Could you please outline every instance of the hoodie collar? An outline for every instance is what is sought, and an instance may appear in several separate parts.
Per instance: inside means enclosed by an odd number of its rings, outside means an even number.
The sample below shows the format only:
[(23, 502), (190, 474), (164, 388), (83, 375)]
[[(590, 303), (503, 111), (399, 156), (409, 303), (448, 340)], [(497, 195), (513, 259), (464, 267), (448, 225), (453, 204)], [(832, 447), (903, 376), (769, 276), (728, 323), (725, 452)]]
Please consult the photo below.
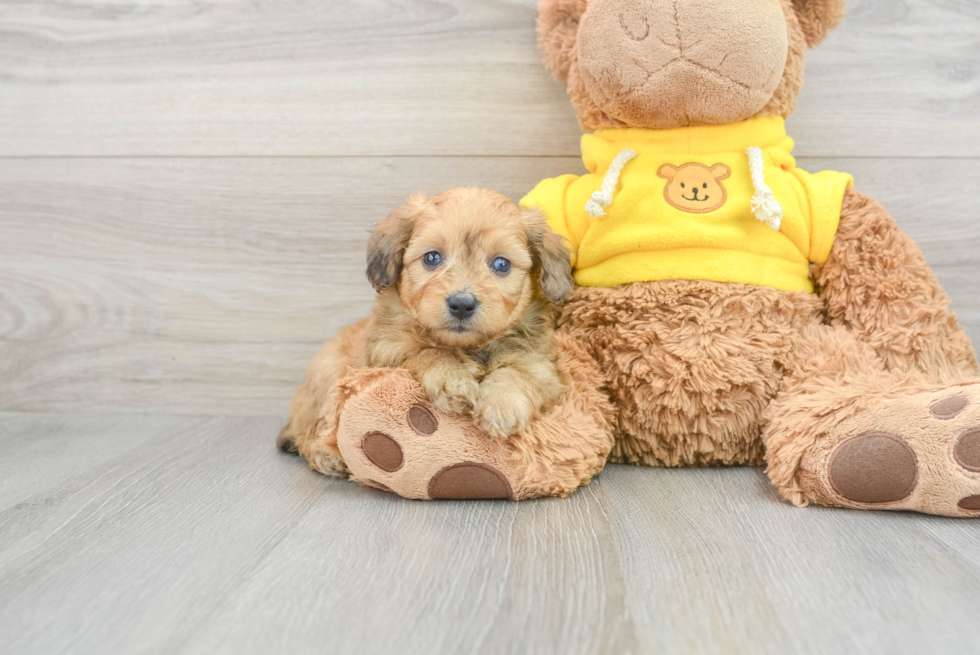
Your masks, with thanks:
[(600, 130), (583, 136), (583, 151), (595, 149), (604, 154), (608, 153), (608, 157), (598, 157), (609, 161), (626, 148), (634, 150), (640, 155), (662, 153), (682, 153), (695, 155), (728, 152), (743, 152), (750, 147), (768, 148), (779, 147), (789, 152), (793, 149), (793, 140), (786, 135), (785, 119), (779, 116), (764, 116), (733, 124), (713, 126), (695, 126), (661, 130), (634, 128)]

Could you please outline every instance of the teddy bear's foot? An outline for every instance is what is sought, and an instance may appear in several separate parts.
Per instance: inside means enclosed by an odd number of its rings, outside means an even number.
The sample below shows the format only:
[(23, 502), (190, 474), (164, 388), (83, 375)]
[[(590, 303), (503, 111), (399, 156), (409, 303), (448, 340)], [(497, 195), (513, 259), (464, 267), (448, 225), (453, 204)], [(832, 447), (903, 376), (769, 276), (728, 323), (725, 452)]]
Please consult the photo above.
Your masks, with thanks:
[(961, 517), (980, 517), (980, 384), (975, 383), (932, 392), (918, 393), (889, 400), (876, 410), (863, 412), (845, 421), (812, 447), (803, 456), (797, 478), (805, 498), (820, 504), (865, 509), (913, 510), (933, 514)]
[(522, 496), (523, 467), (506, 440), (494, 438), (478, 431), (467, 416), (443, 413), (433, 407), (416, 381), (406, 371), (366, 372), (372, 379), (345, 401), (337, 432), (338, 446), (355, 481), (413, 499), (514, 499)]

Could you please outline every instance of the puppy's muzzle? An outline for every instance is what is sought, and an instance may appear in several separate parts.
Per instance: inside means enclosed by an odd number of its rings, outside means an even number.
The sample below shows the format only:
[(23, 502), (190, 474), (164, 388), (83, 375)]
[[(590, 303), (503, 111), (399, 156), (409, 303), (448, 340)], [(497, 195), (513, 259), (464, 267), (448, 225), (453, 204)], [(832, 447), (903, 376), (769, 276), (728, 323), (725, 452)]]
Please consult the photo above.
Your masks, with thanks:
[(451, 316), (461, 322), (468, 320), (475, 314), (479, 305), (478, 299), (472, 293), (454, 293), (446, 299), (447, 308)]

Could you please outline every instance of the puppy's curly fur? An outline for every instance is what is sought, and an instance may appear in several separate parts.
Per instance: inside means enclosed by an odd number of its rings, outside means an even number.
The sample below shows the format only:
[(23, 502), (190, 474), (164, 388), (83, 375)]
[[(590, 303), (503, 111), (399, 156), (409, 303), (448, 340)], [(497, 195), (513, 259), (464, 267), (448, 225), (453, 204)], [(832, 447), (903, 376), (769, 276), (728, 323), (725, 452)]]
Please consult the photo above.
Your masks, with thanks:
[(413, 196), (375, 228), (369, 241), (367, 276), (378, 293), (371, 317), (342, 329), (311, 361), (307, 380), (296, 390), (288, 422), (277, 439), (280, 449), (301, 454), (321, 469), (343, 474), (347, 471), (337, 451), (317, 449), (318, 436), (325, 430), (335, 385), (350, 367), (406, 368), (415, 375), (436, 407), (445, 412), (472, 414), (482, 429), (501, 438), (522, 431), (530, 420), (552, 405), (566, 387), (557, 367), (557, 349), (554, 336), (555, 304), (565, 303), (574, 288), (568, 250), (537, 210), (522, 210), (502, 194), (480, 189), (460, 187), (429, 198), (421, 194)]

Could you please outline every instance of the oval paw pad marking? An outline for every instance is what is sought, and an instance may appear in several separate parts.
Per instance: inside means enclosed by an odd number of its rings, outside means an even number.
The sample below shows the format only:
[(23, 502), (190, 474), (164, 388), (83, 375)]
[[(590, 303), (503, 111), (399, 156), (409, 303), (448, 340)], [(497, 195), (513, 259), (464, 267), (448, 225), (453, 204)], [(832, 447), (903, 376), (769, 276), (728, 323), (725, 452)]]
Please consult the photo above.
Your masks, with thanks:
[(963, 498), (959, 501), (958, 506), (963, 509), (968, 510), (980, 510), (980, 495), (974, 495)]
[(435, 474), (428, 485), (429, 496), (433, 499), (512, 499), (512, 490), (509, 482), (505, 476), (495, 468), (486, 464), (467, 462), (446, 466)]
[(916, 486), (918, 469), (916, 455), (909, 445), (895, 435), (879, 432), (870, 432), (850, 439), (840, 444), (831, 456), (828, 467), (828, 477), (833, 488), (841, 497), (855, 502), (868, 503), (882, 503), (898, 501), (908, 497)]
[(930, 412), (936, 418), (942, 420), (948, 420), (953, 418), (960, 414), (970, 402), (965, 395), (955, 395), (950, 397), (939, 400), (930, 406)]
[(415, 404), (408, 410), (407, 421), (412, 430), (421, 436), (428, 436), (434, 433), (438, 428), (438, 421), (429, 409), (421, 405)]
[(980, 427), (966, 432), (958, 440), (953, 451), (954, 457), (959, 465), (965, 469), (972, 472), (980, 472)]
[(392, 437), (380, 432), (370, 432), (363, 437), (361, 447), (366, 457), (378, 468), (387, 472), (394, 472), (401, 468), (404, 459), (401, 447)]

